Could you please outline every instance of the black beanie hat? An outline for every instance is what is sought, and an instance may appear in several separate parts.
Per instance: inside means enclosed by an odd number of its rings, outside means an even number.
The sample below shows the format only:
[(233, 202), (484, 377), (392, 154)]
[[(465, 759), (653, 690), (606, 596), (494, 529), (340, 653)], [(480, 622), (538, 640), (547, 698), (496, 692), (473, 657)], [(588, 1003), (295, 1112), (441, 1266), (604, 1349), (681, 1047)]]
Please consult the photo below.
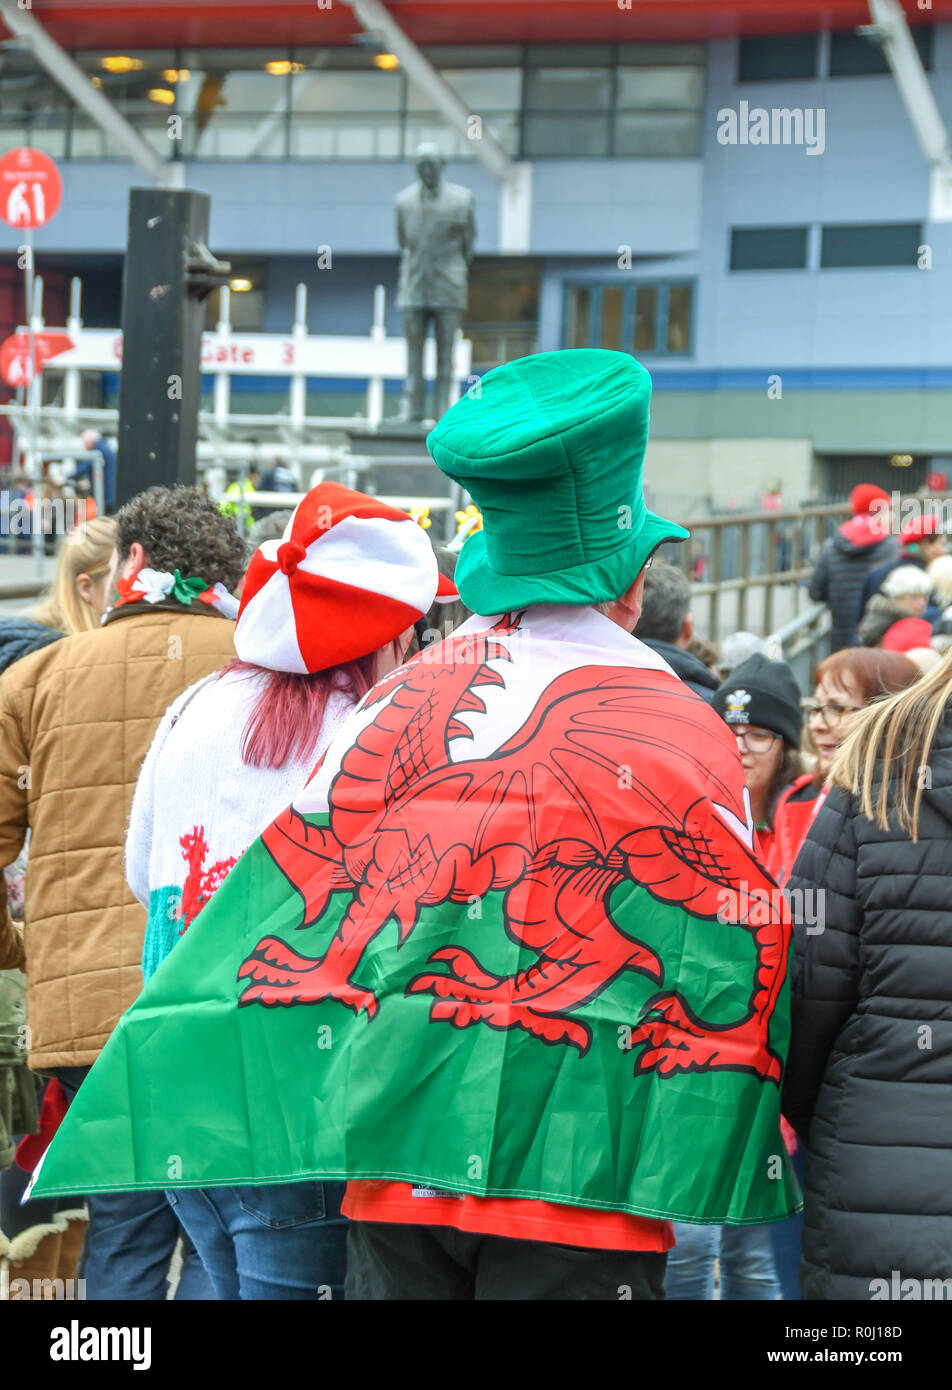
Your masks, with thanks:
[(761, 654), (754, 654), (734, 668), (728, 677), (714, 693), (712, 703), (715, 710), (729, 725), (740, 724), (760, 727), (781, 735), (786, 743), (795, 748), (800, 748), (802, 718), (799, 688), (788, 664), (779, 660), (771, 660)]

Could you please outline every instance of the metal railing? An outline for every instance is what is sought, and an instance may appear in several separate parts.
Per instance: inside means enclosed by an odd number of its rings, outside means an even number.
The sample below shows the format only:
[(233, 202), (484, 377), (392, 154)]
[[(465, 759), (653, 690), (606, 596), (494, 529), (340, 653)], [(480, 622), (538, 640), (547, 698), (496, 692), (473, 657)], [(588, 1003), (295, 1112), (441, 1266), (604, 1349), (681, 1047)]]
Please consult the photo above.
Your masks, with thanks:
[(789, 664), (802, 694), (807, 695), (812, 693), (814, 672), (821, 661), (830, 654), (831, 642), (831, 618), (829, 609), (824, 605), (816, 605), (801, 614), (783, 627), (767, 636), (767, 654), (773, 659), (782, 659)]
[(694, 518), (685, 522), (692, 540), (666, 549), (666, 557), (681, 567), (692, 581), (693, 608), (696, 630), (714, 642), (737, 630), (750, 630), (763, 635), (783, 630), (813, 605), (805, 589), (821, 545), (851, 512), (847, 503), (837, 503), (786, 510), (732, 513)]

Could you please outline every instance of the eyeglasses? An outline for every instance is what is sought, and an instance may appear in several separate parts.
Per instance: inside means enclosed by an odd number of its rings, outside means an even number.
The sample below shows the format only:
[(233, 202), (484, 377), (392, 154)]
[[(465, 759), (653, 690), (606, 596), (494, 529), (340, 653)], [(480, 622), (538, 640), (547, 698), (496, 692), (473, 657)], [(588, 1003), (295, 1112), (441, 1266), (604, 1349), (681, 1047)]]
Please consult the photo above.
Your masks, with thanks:
[(859, 711), (862, 707), (854, 706), (843, 706), (835, 704), (817, 704), (806, 704), (802, 707), (804, 716), (808, 721), (818, 716), (828, 728), (835, 728), (846, 714)]
[(739, 744), (743, 745), (748, 751), (757, 754), (762, 754), (768, 751), (772, 745), (781, 735), (773, 732), (757, 728), (750, 727), (745, 729), (736, 729), (732, 730)]

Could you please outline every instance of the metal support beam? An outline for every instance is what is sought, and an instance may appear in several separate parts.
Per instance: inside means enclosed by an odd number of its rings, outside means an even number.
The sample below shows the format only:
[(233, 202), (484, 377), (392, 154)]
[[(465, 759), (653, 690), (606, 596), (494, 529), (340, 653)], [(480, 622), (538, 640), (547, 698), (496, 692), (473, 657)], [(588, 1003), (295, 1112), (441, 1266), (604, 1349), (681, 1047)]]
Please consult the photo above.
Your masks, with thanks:
[(348, 0), (359, 22), (368, 33), (379, 34), (399, 60), (409, 79), (438, 109), (452, 129), (471, 142), (476, 156), (498, 182), (505, 182), (512, 176), (513, 162), (502, 147), (485, 127), (480, 129), (480, 138), (473, 138), (472, 118), (476, 113), (470, 111), (400, 26), (380, 0)]
[(881, 46), (921, 149), (931, 171), (929, 219), (935, 221), (952, 221), (952, 148), (946, 126), (911, 34), (903, 7), (898, 0), (869, 0), (872, 23), (859, 30)]
[(88, 77), (73, 60), (45, 30), (29, 8), (21, 8), (16, 0), (0, 0), (0, 14), (9, 31), (28, 43), (37, 61), (66, 93), (75, 100), (108, 135), (120, 145), (140, 169), (157, 185), (171, 187), (180, 186), (184, 173), (183, 167), (174, 162), (163, 160), (154, 149), (91, 82)]

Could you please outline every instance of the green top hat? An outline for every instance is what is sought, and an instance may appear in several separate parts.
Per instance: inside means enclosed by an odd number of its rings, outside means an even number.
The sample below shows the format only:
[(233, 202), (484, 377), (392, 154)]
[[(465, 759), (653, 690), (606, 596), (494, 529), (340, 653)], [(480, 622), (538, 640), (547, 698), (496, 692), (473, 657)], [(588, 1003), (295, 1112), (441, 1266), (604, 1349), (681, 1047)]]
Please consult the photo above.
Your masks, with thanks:
[(537, 354), (492, 369), (443, 416), (426, 441), (436, 465), (471, 494), (482, 511), (484, 528), (465, 541), (453, 577), (464, 603), (479, 614), (493, 614), (538, 603), (585, 605), (616, 599), (630, 586), (654, 549), (662, 542), (687, 539), (689, 531), (647, 510), (642, 491), (643, 460), (648, 436), (651, 377), (631, 355), (593, 348)]

